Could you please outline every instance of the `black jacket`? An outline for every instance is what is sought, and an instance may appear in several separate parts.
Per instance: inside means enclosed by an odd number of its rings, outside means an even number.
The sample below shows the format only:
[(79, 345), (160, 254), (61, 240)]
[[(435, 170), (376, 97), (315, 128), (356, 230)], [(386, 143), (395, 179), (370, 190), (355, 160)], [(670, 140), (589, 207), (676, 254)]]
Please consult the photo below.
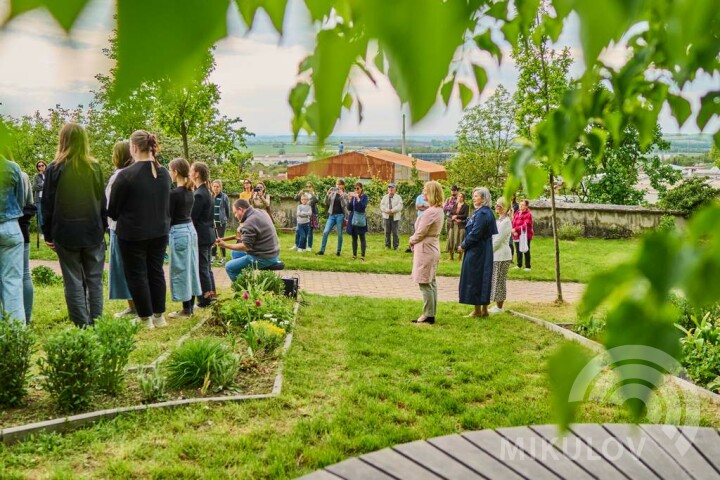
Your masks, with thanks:
[(66, 162), (59, 166), (54, 161), (47, 167), (43, 189), (42, 202), (43, 223), (42, 228), (45, 241), (57, 243), (66, 248), (79, 248), (96, 246), (104, 241), (104, 233), (107, 228), (107, 212), (103, 178), (99, 164), (79, 162), (70, 165)]
[[(119, 238), (126, 241), (141, 241), (153, 239), (168, 235), (170, 227), (169, 196), (172, 182), (169, 173), (165, 168), (155, 166), (150, 161), (139, 161), (121, 170), (112, 186), (108, 211), (110, 218), (117, 220), (116, 233)], [(152, 174), (154, 166), (157, 178)]]
[(205, 185), (201, 185), (194, 191), (194, 201), (191, 214), (192, 220), (198, 236), (198, 246), (208, 246), (214, 243), (216, 238), (214, 228), (214, 200), (208, 189)]

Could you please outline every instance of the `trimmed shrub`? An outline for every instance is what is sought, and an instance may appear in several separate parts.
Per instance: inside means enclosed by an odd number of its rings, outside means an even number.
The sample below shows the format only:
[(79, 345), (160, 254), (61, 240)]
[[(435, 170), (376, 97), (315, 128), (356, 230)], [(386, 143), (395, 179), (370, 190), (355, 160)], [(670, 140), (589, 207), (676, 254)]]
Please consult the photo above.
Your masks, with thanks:
[(584, 236), (584, 227), (581, 225), (570, 223), (561, 225), (558, 229), (558, 238), (562, 240), (568, 240), (573, 241), (580, 237)]
[(675, 217), (671, 215), (663, 215), (661, 218), (656, 230), (661, 231), (672, 231), (677, 228), (676, 223)]
[(105, 316), (97, 321), (93, 330), (100, 344), (101, 354), (99, 373), (97, 384), (99, 390), (112, 395), (117, 395), (123, 389), (125, 377), (125, 369), (128, 363), (130, 354), (136, 347), (135, 336), (140, 328), (139, 324), (134, 325), (129, 319), (117, 318), (110, 316)]
[(165, 367), (167, 375), (168, 386), (173, 389), (178, 389), (192, 387), (201, 387), (204, 394), (211, 386), (213, 391), (219, 391), (232, 386), (239, 369), (239, 359), (229, 346), (217, 339), (211, 338), (205, 338), (187, 341), (172, 353), (167, 362)]
[(7, 312), (3, 312), (0, 321), (0, 367), (0, 405), (13, 406), (19, 405), (27, 394), (26, 388), (27, 376), (30, 366), (30, 361), (34, 347), (35, 339), (31, 331), (20, 322), (10, 317)]
[(82, 329), (70, 327), (49, 337), (45, 343), (44, 348), (47, 358), (39, 360), (38, 364), (44, 379), (41, 384), (54, 398), (60, 410), (74, 412), (87, 409), (90, 405), (95, 392), (99, 373), (102, 353), (100, 343), (92, 329)]

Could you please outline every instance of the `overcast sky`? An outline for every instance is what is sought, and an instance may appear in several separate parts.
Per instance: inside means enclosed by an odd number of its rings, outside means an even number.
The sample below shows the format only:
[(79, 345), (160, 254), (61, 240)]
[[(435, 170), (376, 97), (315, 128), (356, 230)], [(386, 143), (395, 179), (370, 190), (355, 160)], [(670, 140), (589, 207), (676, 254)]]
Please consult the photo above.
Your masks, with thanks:
[[(17, 18), (0, 33), (0, 113), (18, 116), (39, 110), (43, 113), (57, 104), (69, 107), (89, 103), (92, 89), (96, 87), (95, 74), (107, 72), (111, 65), (102, 54), (102, 48), (107, 48), (115, 3), (111, 0), (92, 0), (69, 38), (45, 11), (35, 11)], [(304, 3), (300, 0), (289, 0), (286, 16), (285, 34), (282, 39), (273, 31), (264, 13), (259, 13), (253, 32), (247, 33), (232, 1), (228, 15), (229, 37), (218, 43), (216, 53), (217, 68), (211, 79), (220, 86), (222, 96), (219, 109), (224, 115), (241, 117), (247, 129), (257, 134), (289, 134), (292, 114), (287, 102), (288, 93), (296, 81), (297, 65), (312, 49), (314, 40)], [(401, 131), (402, 106), (387, 80), (378, 76), (378, 87), (359, 77), (356, 83), (364, 108), (364, 121), (358, 125), (356, 112), (345, 113), (336, 129), (336, 134), (399, 135)], [(455, 98), (447, 109), (440, 103), (420, 124), (407, 128), (410, 135), (453, 135), (462, 115), (459, 99)], [(489, 82), (480, 101), (485, 99), (500, 83), (512, 92), (516, 88), (517, 74), (511, 60), (499, 66), (487, 55), (480, 53), (475, 59), (488, 68)], [(576, 22), (571, 20), (559, 43), (569, 46), (575, 60), (572, 73), (577, 76), (582, 70), (582, 53), (579, 47)], [(720, 84), (720, 77), (712, 78), (706, 75), (687, 87), (682, 93), (697, 105), (702, 93)], [(662, 112), (661, 123), (666, 134), (678, 132), (678, 126), (666, 110)], [(606, 61), (617, 64), (622, 62), (626, 54), (624, 48), (616, 47), (605, 53)], [(10, 0), (0, 0), (0, 17), (5, 17)], [(682, 133), (698, 133), (694, 126), (686, 125)], [(717, 120), (709, 126), (715, 130), (718, 124)]]

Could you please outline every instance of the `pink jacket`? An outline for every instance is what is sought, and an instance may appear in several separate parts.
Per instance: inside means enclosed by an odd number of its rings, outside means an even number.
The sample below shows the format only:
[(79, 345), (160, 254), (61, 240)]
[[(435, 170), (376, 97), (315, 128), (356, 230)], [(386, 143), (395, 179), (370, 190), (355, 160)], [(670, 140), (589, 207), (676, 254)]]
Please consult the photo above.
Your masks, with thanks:
[(528, 209), (524, 211), (519, 210), (514, 214), (512, 222), (512, 228), (517, 231), (512, 234), (513, 241), (519, 241), (519, 233), (523, 227), (527, 230), (527, 237), (530, 241), (533, 237), (533, 221), (531, 211)]

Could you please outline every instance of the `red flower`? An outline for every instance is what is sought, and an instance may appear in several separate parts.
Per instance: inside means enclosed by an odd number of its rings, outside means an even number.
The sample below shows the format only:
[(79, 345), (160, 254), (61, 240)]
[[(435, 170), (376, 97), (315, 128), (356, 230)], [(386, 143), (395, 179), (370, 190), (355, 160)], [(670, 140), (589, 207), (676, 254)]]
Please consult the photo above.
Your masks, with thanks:
[(260, 307), (262, 303), (261, 302), (260, 300), (256, 300), (255, 303), (256, 307)]
[(243, 293), (242, 298), (246, 300), (249, 298), (249, 295), (247, 291)]

